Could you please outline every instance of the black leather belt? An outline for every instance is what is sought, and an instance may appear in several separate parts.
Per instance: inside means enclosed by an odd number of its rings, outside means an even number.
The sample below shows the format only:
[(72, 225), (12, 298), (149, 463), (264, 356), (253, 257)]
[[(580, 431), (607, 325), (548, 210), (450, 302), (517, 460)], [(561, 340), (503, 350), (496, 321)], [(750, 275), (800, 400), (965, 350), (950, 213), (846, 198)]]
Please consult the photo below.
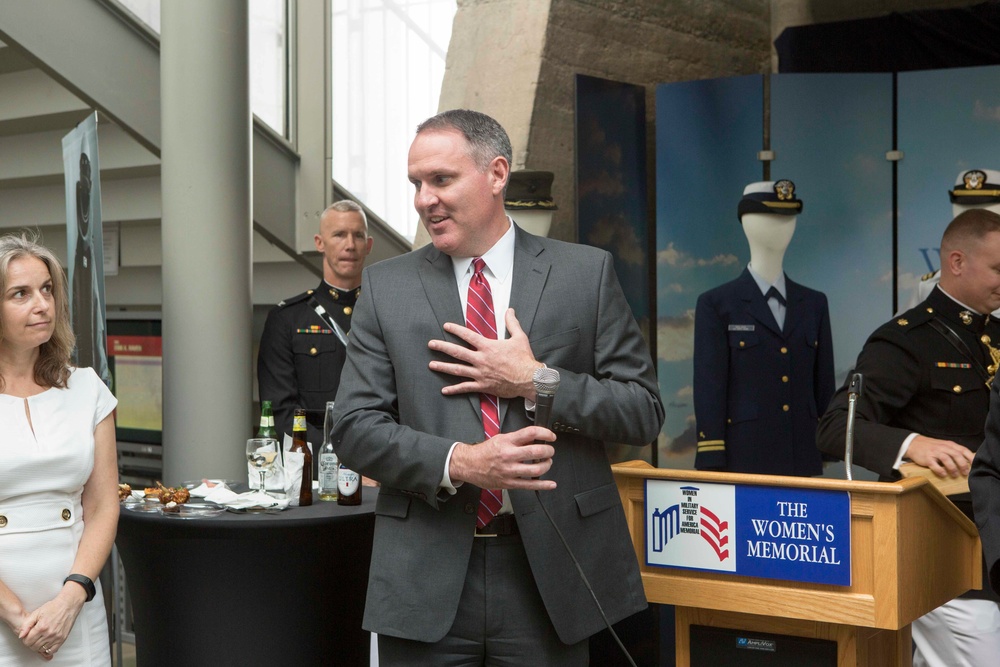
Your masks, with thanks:
[(519, 535), (519, 531), (514, 513), (496, 515), (486, 526), (476, 529), (476, 536), (502, 536)]

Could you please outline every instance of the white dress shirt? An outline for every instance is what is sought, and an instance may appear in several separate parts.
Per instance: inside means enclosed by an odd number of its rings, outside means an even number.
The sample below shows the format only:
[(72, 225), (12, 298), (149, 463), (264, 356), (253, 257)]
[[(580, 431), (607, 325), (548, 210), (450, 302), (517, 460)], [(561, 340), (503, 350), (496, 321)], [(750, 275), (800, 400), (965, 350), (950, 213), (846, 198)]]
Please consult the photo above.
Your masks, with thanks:
[[(485, 263), (484, 276), (490, 284), (496, 318), (497, 338), (502, 339), (506, 337), (505, 314), (510, 302), (515, 242), (515, 233), (512, 221), (508, 216), (509, 227), (507, 231), (487, 252), (480, 256)], [(475, 257), (452, 257), (452, 261), (462, 307), (463, 314), (467, 308), (468, 290), (474, 271), (472, 264)], [(451, 457), (457, 442), (452, 445), (447, 458), (440, 487), (452, 495), (458, 490), (451, 480), (449, 471)], [(506, 490), (503, 490), (503, 506), (499, 513), (508, 513), (513, 510)]]

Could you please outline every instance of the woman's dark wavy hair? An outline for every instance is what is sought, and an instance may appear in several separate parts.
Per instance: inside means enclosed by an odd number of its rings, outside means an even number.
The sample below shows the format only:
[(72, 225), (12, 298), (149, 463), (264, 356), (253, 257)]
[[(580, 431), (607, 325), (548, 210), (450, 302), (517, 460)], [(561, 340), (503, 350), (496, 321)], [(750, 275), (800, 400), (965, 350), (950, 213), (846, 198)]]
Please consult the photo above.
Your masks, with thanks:
[[(40, 346), (40, 353), (34, 368), (34, 381), (44, 387), (66, 388), (70, 372), (70, 361), (75, 342), (75, 337), (70, 320), (66, 276), (57, 258), (49, 249), (37, 243), (37, 237), (27, 233), (0, 235), (0, 298), (5, 298), (8, 287), (8, 273), (11, 262), (28, 257), (37, 258), (47, 266), (52, 282), (52, 291), (55, 309), (53, 314), (54, 326), (53, 333), (49, 340)], [(5, 324), (0, 317), (0, 346), (6, 338)], [(4, 388), (5, 382), (0, 373), (0, 390)]]

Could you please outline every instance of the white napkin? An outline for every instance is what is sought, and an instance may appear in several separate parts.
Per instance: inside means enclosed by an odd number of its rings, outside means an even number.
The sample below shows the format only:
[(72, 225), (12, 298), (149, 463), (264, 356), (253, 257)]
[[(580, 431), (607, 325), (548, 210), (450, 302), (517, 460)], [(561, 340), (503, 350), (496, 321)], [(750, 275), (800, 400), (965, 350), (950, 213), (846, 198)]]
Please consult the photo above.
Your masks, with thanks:
[[(284, 472), (284, 490), (286, 495), (290, 500), (292, 506), (298, 506), (303, 469), (304, 457), (303, 453), (290, 451), (292, 444), (292, 439), (286, 433), (284, 444), (283, 442), (285, 459)], [(312, 444), (308, 443), (311, 452), (313, 450)]]
[(224, 505), (234, 500), (240, 496), (224, 485), (220, 485), (212, 489), (204, 496), (205, 500), (216, 503), (220, 505)]
[(238, 494), (228, 490), (214, 494), (210, 497), (206, 497), (206, 500), (210, 500), (224, 506), (236, 509), (242, 509), (258, 507), (283, 510), (289, 506), (289, 500), (285, 498), (278, 498), (255, 491)]
[(213, 491), (219, 488), (228, 489), (228, 486), (220, 480), (205, 480), (198, 486), (189, 490), (191, 496), (205, 498)]

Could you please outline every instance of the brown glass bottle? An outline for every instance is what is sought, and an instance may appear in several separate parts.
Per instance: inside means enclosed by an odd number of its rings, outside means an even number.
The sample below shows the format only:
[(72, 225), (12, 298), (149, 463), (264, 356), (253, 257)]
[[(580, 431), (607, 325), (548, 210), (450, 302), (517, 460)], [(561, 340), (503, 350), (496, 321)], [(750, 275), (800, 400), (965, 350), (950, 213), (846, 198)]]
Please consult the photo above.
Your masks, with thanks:
[(338, 505), (348, 505), (346, 506), (360, 505), (362, 501), (362, 490), (363, 486), (361, 476), (358, 472), (351, 470), (344, 466), (343, 462), (340, 461), (338, 475), (338, 496), (337, 501)]
[(302, 478), (299, 496), (299, 506), (307, 506), (313, 503), (312, 490), (312, 455), (307, 441), (305, 409), (295, 408), (293, 415), (293, 442), (290, 452), (302, 452), (304, 456), (302, 471)]

